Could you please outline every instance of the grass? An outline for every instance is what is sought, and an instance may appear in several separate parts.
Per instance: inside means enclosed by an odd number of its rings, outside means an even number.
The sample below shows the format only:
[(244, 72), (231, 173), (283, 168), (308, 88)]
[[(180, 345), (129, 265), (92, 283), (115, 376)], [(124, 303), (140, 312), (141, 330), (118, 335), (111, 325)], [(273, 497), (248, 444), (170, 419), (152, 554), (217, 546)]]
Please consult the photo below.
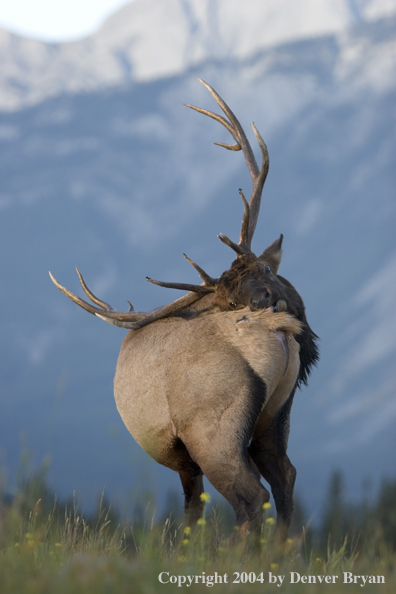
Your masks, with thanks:
[[(201, 591), (206, 587), (214, 587), (217, 592), (261, 592), (265, 590), (300, 593), (305, 592), (361, 592), (362, 582), (343, 584), (343, 571), (352, 575), (384, 576), (385, 583), (375, 584), (368, 583), (363, 587), (374, 593), (393, 594), (396, 590), (395, 551), (386, 541), (381, 530), (374, 527), (370, 539), (362, 543), (350, 543), (347, 538), (340, 547), (332, 548), (329, 543), (326, 552), (318, 552), (305, 530), (299, 535), (289, 540), (284, 550), (275, 552), (272, 542), (274, 527), (270, 509), (264, 510), (261, 553), (257, 554), (253, 546), (240, 544), (235, 530), (229, 528), (217, 509), (206, 510), (197, 529), (192, 534), (184, 533), (182, 525), (168, 518), (165, 522), (156, 523), (148, 518), (131, 525), (120, 523), (111, 509), (102, 502), (95, 517), (88, 519), (81, 514), (73, 501), (67, 505), (54, 502), (50, 505), (47, 497), (32, 501), (34, 490), (30, 484), (28, 497), (24, 494), (17, 496), (10, 502), (0, 504), (0, 594), (7, 594), (89, 594), (174, 592), (187, 587), (189, 575), (195, 581), (188, 587), (192, 591)], [(319, 583), (319, 576), (339, 575), (335, 584)], [(270, 574), (275, 581), (275, 576), (284, 576), (282, 584), (269, 582)], [(316, 583), (303, 583), (304, 576), (315, 576)]]

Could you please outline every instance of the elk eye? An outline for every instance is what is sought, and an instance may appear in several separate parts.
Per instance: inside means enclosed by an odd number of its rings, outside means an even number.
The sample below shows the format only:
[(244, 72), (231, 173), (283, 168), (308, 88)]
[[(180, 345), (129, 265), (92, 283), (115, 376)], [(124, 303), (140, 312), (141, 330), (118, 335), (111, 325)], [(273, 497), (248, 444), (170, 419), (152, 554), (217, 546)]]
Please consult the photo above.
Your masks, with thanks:
[(265, 272), (267, 273), (271, 272), (271, 267), (268, 265), (266, 265), (265, 268)]

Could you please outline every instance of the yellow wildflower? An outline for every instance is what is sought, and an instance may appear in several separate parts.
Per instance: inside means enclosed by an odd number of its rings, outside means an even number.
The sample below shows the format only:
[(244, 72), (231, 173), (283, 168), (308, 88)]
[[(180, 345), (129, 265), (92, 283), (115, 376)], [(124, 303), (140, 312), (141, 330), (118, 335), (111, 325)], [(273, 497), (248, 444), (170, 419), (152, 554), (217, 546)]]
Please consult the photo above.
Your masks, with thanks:
[(201, 501), (206, 503), (210, 502), (210, 494), (208, 493), (203, 492), (200, 496)]
[(270, 517), (266, 519), (266, 523), (271, 524), (269, 525), (273, 525), (275, 522), (275, 521), (273, 517)]

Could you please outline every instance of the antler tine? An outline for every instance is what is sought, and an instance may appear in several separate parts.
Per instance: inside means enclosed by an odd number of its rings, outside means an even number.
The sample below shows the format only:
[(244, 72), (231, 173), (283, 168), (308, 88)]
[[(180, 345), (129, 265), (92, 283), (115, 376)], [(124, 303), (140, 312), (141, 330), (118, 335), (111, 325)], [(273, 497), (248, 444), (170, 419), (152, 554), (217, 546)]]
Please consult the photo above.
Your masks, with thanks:
[(185, 258), (197, 271), (204, 282), (203, 284), (199, 285), (185, 283), (165, 282), (152, 279), (150, 277), (146, 277), (147, 281), (158, 286), (174, 289), (191, 291), (203, 295), (210, 293), (215, 292), (215, 288), (218, 280), (211, 277), (199, 266), (184, 254), (183, 255)]
[(242, 220), (240, 236), (239, 244), (244, 246), (249, 244), (249, 232), (250, 212), (250, 208), (248, 203), (243, 193), (242, 189), (239, 189), (239, 193), (244, 205), (244, 212)]
[[(231, 124), (231, 128), (235, 132), (231, 132), (232, 136), (240, 146), (243, 152), (248, 167), (253, 180), (259, 175), (259, 169), (255, 157), (245, 133), (239, 121), (229, 107), (213, 88), (207, 83), (201, 79), (198, 80), (205, 86), (229, 120)], [(231, 130), (226, 126), (229, 131)]]
[[(51, 272), (49, 272), (50, 277), (55, 286), (71, 300), (90, 313), (115, 325), (126, 328), (133, 329), (138, 329), (158, 319), (164, 318), (181, 311), (202, 297), (202, 291), (193, 291), (167, 305), (148, 312), (135, 312), (129, 302), (129, 312), (118, 312), (113, 308), (104, 302), (98, 299), (88, 288), (80, 272), (77, 270), (82, 287), (91, 300), (98, 305), (108, 307), (100, 309), (93, 306), (64, 287), (54, 278)], [(205, 292), (212, 292), (211, 288), (207, 287)]]
[(184, 103), (184, 105), (217, 121), (223, 125), (230, 133), (236, 141), (237, 144), (233, 145), (226, 144), (222, 143), (214, 143), (217, 145), (222, 146), (230, 150), (238, 151), (243, 149), (239, 143), (239, 140), (233, 127), (224, 117), (217, 114), (211, 111), (188, 104)]
[(239, 244), (236, 244), (225, 235), (221, 233), (217, 236), (225, 245), (226, 245), (230, 247), (232, 249), (239, 255), (244, 255), (250, 252), (249, 251), (249, 250)]
[(269, 169), (269, 156), (268, 149), (260, 133), (252, 121), (251, 125), (261, 151), (262, 159), (262, 165), (255, 183), (253, 187), (249, 205), (250, 205), (249, 235), (250, 241), (252, 240), (257, 223), (261, 201), (261, 197), (264, 185)]
[(185, 283), (164, 282), (151, 279), (150, 277), (146, 277), (146, 280), (154, 284), (162, 287), (175, 289), (186, 290), (195, 292), (203, 294), (207, 294), (215, 291), (215, 288), (218, 282), (218, 279), (215, 279), (209, 276), (203, 269), (184, 254), (183, 253), (184, 258), (196, 269), (199, 275), (204, 282), (204, 283), (200, 285), (196, 285)]
[(123, 328), (137, 330), (151, 323), (160, 319), (166, 318), (184, 309), (201, 298), (203, 295), (195, 292), (190, 292), (180, 298), (169, 304), (144, 314), (140, 313), (141, 319), (137, 319), (136, 321), (124, 321), (125, 314), (120, 315), (119, 318), (110, 317), (103, 312), (94, 313), (97, 317), (111, 324)]
[[(50, 271), (49, 275), (52, 281), (58, 289), (66, 295), (70, 299), (84, 309), (90, 313), (94, 315), (98, 312), (104, 312), (96, 308), (91, 305), (84, 300), (77, 296), (66, 288), (61, 285), (54, 277)], [(83, 287), (84, 289), (84, 284)]]
[(248, 237), (249, 230), (250, 212), (250, 208), (248, 203), (241, 189), (239, 189), (240, 196), (244, 204), (244, 213), (242, 221), (240, 239), (238, 244), (236, 244), (230, 240), (227, 236), (223, 234), (219, 234), (218, 237), (221, 241), (230, 247), (239, 255), (244, 255), (250, 253), (249, 240), (249, 235)]
[(204, 286), (210, 287), (214, 287), (218, 284), (218, 279), (215, 279), (211, 277), (198, 265), (193, 261), (185, 254), (183, 253), (184, 258), (196, 269), (200, 277), (204, 282)]
[(215, 287), (210, 287), (203, 285), (196, 285), (192, 284), (184, 283), (164, 282), (152, 279), (150, 277), (146, 277), (147, 281), (155, 285), (167, 288), (176, 289), (187, 291), (191, 291), (203, 294), (207, 294), (215, 291)]
[(100, 306), (103, 310), (110, 312), (113, 312), (117, 311), (110, 305), (96, 297), (89, 289), (86, 284), (84, 279), (76, 265), (76, 269), (80, 282), (80, 283), (84, 291), (89, 298), (93, 303), (95, 303)]
[(230, 150), (242, 150), (252, 179), (252, 191), (249, 204), (250, 208), (249, 218), (249, 222), (246, 230), (246, 207), (242, 225), (239, 243), (244, 249), (243, 253), (247, 253), (251, 251), (251, 243), (257, 222), (260, 206), (262, 191), (269, 167), (269, 159), (267, 147), (253, 122), (252, 127), (256, 138), (260, 147), (262, 158), (262, 164), (260, 170), (250, 144), (242, 127), (235, 115), (229, 107), (213, 88), (207, 83), (201, 79), (198, 80), (206, 87), (229, 120), (221, 116), (210, 111), (190, 105), (187, 106), (214, 119), (220, 123), (229, 131), (237, 144), (233, 145), (221, 143), (214, 143)]

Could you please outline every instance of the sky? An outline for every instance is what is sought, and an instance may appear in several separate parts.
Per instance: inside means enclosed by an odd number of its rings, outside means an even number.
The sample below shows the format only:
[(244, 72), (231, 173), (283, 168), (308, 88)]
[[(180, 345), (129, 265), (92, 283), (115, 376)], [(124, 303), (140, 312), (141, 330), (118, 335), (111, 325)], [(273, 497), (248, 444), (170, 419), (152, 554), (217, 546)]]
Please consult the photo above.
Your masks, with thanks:
[(69, 41), (84, 37), (96, 31), (107, 17), (132, 0), (0, 0), (0, 27), (17, 34), (24, 36), (51, 42), (62, 41)]

